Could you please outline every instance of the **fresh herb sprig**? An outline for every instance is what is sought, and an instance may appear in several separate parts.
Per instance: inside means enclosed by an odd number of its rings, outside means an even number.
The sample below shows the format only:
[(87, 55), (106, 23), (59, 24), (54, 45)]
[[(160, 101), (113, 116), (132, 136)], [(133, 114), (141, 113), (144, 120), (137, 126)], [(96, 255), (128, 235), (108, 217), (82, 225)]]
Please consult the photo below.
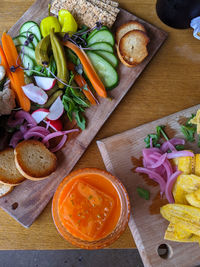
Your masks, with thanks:
[(146, 148), (150, 148), (151, 144), (152, 141), (152, 146), (155, 147), (160, 148), (161, 144), (160, 143), (160, 139), (162, 135), (167, 142), (169, 139), (164, 130), (165, 126), (163, 125), (161, 125), (156, 127), (156, 133), (154, 134), (148, 134), (146, 138), (145, 137), (144, 141), (146, 144)]
[[(161, 146), (161, 139), (163, 138), (166, 140), (164, 141), (169, 141), (169, 137), (167, 135), (164, 130), (165, 129), (165, 125), (161, 125), (156, 127), (156, 132), (155, 134), (151, 134), (147, 135), (147, 136), (144, 140), (144, 141), (146, 144), (146, 148), (150, 148), (151, 146), (151, 142), (152, 144), (152, 146), (155, 147), (160, 148)], [(184, 148), (184, 146), (182, 145), (177, 145), (175, 146), (177, 150), (183, 150)], [(172, 151), (167, 151), (170, 152)]]
[(88, 108), (90, 105), (89, 101), (87, 100), (81, 90), (81, 87), (80, 89), (72, 87), (71, 87), (73, 83), (74, 75), (73, 73), (70, 73), (70, 77), (69, 84), (70, 86), (67, 87), (63, 96), (62, 101), (68, 117), (71, 122), (74, 117), (79, 127), (83, 130), (84, 130), (86, 126), (86, 122), (85, 118), (83, 114), (86, 108)]
[[(192, 119), (197, 115), (193, 114), (191, 116), (184, 125), (181, 125), (181, 131), (183, 134), (186, 140), (190, 142), (194, 142), (195, 140), (195, 135), (197, 131), (197, 125), (193, 124), (190, 122), (191, 120)], [(200, 147), (200, 135), (198, 135), (198, 147)]]

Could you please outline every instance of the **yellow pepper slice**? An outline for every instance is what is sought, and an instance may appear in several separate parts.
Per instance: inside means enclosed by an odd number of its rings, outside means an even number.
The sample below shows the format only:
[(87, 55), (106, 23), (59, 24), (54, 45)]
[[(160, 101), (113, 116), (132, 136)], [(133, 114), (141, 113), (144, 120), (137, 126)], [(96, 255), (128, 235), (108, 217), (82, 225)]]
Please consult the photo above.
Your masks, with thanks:
[(41, 21), (40, 26), (41, 33), (43, 37), (45, 37), (50, 34), (50, 30), (53, 29), (54, 29), (54, 32), (59, 32), (61, 31), (61, 27), (59, 22), (57, 18), (52, 16), (49, 16), (45, 18)]
[(59, 22), (62, 28), (61, 31), (64, 32), (69, 32), (73, 33), (77, 31), (78, 26), (74, 18), (71, 13), (67, 10), (65, 9), (61, 9), (60, 11), (59, 9), (58, 18)]

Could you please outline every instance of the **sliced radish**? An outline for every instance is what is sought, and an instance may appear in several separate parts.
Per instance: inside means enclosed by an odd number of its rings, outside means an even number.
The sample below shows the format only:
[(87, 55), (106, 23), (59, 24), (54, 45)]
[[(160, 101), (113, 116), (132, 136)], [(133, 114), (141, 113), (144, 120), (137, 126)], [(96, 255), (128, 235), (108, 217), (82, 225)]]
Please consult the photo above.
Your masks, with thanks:
[(48, 125), (56, 131), (62, 131), (63, 126), (61, 120), (60, 119), (54, 120), (49, 120), (47, 117), (46, 122), (50, 124)]
[(30, 84), (28, 84), (24, 86), (22, 86), (22, 88), (26, 96), (32, 101), (36, 103), (41, 105), (46, 103), (47, 102), (48, 96), (44, 90), (37, 86), (36, 86), (32, 83)]
[(49, 110), (47, 109), (41, 108), (35, 111), (31, 114), (33, 118), (34, 118), (37, 123), (38, 124), (46, 118), (49, 113)]
[(49, 90), (53, 88), (56, 83), (56, 79), (54, 78), (42, 77), (38, 76), (34, 76), (36, 84), (36, 85), (44, 90)]
[(62, 115), (64, 111), (64, 108), (60, 95), (54, 102), (51, 106), (49, 110), (50, 113), (48, 114), (47, 118), (50, 120), (55, 120), (59, 119)]

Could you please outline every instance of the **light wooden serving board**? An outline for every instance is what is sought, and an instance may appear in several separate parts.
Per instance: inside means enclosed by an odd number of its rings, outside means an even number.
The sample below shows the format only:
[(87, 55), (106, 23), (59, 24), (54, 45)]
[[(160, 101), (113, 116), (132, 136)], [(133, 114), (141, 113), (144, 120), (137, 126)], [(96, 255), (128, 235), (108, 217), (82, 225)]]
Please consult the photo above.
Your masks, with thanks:
[[(38, 182), (26, 181), (17, 187), (8, 195), (0, 199), (0, 206), (14, 218), (22, 224), (23, 226), (28, 227), (31, 225), (47, 204), (53, 195), (58, 185), (62, 180), (73, 168), (101, 127), (134, 83), (165, 40), (167, 36), (165, 32), (142, 20), (122, 9), (121, 9), (113, 29), (125, 22), (129, 20), (138, 20), (144, 25), (150, 38), (150, 42), (148, 46), (149, 55), (142, 64), (137, 67), (131, 69), (119, 64), (118, 72), (120, 77), (120, 84), (108, 95), (114, 100), (106, 99), (100, 99), (100, 105), (89, 108), (86, 113), (87, 121), (87, 128), (79, 134), (74, 134), (61, 151), (57, 153), (58, 163), (58, 169), (48, 179)], [(21, 25), (28, 20), (32, 20), (39, 23), (43, 17), (48, 16), (48, 5), (50, 1), (46, 0), (38, 0), (20, 19), (10, 30), (9, 33), (12, 36), (16, 36)]]
[[(131, 213), (129, 225), (131, 231), (138, 249), (142, 258), (145, 267), (170, 267), (192, 267), (200, 265), (200, 246), (196, 243), (180, 243), (164, 240), (164, 233), (169, 223), (164, 219), (163, 219), (159, 213), (160, 206), (167, 204), (166, 200), (161, 201), (159, 194), (159, 186), (151, 182), (149, 183), (150, 179), (145, 175), (138, 174), (134, 172), (134, 168), (142, 165), (141, 160), (142, 150), (145, 146), (144, 139), (149, 133), (155, 133), (157, 125), (166, 125), (166, 132), (170, 138), (175, 137), (185, 138), (180, 131), (180, 124), (184, 124), (188, 118), (200, 108), (200, 104), (193, 107), (163, 118), (113, 136), (97, 141), (97, 143), (107, 170), (118, 177), (124, 184), (129, 194), (131, 205)], [(157, 250), (161, 244), (166, 244), (170, 251), (168, 259), (163, 259), (158, 255)], [(138, 196), (136, 189), (139, 186), (150, 191), (150, 200), (146, 200)], [(185, 148), (190, 148), (199, 153), (200, 149), (198, 148), (196, 143), (191, 144), (187, 143)]]

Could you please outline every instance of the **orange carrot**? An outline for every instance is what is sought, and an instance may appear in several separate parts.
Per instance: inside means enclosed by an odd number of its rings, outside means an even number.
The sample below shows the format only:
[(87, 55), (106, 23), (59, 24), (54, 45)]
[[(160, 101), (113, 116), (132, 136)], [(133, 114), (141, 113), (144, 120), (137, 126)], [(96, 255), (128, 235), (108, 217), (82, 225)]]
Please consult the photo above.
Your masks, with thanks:
[(107, 96), (106, 90), (102, 82), (98, 76), (91, 63), (84, 51), (80, 49), (75, 45), (69, 41), (65, 41), (67, 42), (63, 42), (63, 44), (75, 52), (75, 53), (79, 58), (84, 68), (89, 79), (95, 90), (99, 95), (100, 96), (106, 98)]
[[(68, 69), (71, 70), (74, 74), (74, 79), (76, 83), (77, 83), (79, 87), (83, 88), (83, 91), (83, 92), (86, 97), (90, 102), (92, 105), (96, 105), (96, 102), (87, 84), (87, 83), (83, 77), (83, 76), (75, 72), (75, 65), (73, 63), (69, 62), (67, 64)], [(86, 85), (89, 90), (85, 90), (83, 87)]]
[(1, 46), (0, 47), (0, 51), (1, 65), (3, 65), (6, 71), (6, 73), (10, 80), (12, 79), (12, 74), (9, 68), (9, 66), (4, 52)]
[[(25, 85), (24, 76), (24, 72), (21, 68), (17, 68), (13, 73), (12, 71), (11, 82), (11, 87), (15, 90), (17, 97), (17, 99), (20, 105), (23, 110), (28, 111), (30, 110), (30, 101), (26, 96), (23, 91), (21, 87)], [(2, 40), (3, 50), (5, 54), (6, 59), (9, 67), (9, 69), (14, 66), (15, 68), (17, 64), (20, 64), (20, 59), (19, 59), (17, 51), (11, 36), (10, 36), (4, 32), (2, 36)]]

